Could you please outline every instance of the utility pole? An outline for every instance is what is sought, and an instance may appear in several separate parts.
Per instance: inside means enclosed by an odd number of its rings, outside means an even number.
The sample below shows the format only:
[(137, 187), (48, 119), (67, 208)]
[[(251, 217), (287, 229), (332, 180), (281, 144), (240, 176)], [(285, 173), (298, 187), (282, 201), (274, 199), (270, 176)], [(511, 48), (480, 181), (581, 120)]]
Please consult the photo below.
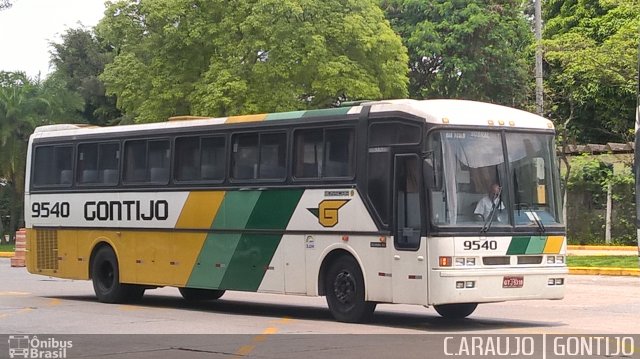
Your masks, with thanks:
[(538, 115), (542, 116), (544, 111), (543, 94), (543, 80), (542, 57), (541, 34), (542, 29), (541, 8), (541, 0), (533, 0), (535, 3), (535, 37), (536, 41), (535, 66), (536, 90), (536, 111)]

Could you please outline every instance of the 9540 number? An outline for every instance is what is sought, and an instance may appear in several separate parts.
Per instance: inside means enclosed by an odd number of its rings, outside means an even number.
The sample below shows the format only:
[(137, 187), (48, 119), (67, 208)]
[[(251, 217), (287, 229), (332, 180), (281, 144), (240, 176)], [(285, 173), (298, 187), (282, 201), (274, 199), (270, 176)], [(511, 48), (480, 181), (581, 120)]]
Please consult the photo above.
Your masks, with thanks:
[(464, 250), (497, 250), (498, 245), (496, 240), (483, 240), (485, 241), (477, 240), (468, 240), (463, 242), (463, 246)]
[(69, 217), (70, 213), (70, 204), (67, 202), (33, 202), (31, 206), (32, 214), (31, 216), (34, 218), (47, 218), (52, 217), (61, 218), (65, 218)]

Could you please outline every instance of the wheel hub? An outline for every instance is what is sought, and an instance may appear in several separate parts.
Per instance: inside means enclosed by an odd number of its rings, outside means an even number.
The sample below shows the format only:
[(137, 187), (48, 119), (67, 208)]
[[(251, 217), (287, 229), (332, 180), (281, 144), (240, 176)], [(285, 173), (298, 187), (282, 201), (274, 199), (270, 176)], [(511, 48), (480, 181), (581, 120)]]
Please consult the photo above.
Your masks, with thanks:
[(336, 277), (334, 284), (334, 293), (339, 302), (344, 304), (348, 304), (352, 302), (355, 296), (356, 286), (355, 280), (352, 275), (348, 272), (340, 272)]

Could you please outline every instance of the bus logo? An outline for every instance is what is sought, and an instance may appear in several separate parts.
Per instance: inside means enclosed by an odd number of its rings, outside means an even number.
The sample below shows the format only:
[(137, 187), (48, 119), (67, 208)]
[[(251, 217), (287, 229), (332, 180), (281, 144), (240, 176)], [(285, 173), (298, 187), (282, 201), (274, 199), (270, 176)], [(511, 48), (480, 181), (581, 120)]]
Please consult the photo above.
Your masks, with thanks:
[(29, 336), (25, 335), (10, 335), (8, 340), (9, 348), (9, 358), (15, 358), (20, 357), (27, 358), (29, 353), (30, 346), (29, 342), (30, 340)]
[(318, 222), (324, 227), (328, 228), (333, 227), (339, 223), (338, 214), (338, 210), (346, 204), (350, 200), (324, 200), (318, 204), (318, 208), (307, 208), (311, 213), (318, 218)]

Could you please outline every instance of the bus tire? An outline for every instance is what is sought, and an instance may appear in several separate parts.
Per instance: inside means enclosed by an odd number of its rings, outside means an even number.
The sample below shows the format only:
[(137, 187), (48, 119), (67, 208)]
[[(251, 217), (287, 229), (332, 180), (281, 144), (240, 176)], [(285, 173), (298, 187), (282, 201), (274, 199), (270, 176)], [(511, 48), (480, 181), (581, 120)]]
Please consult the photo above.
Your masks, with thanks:
[(478, 303), (458, 303), (454, 304), (435, 305), (434, 308), (442, 317), (449, 319), (460, 319), (465, 318), (474, 312), (477, 307)]
[(119, 278), (119, 267), (117, 258), (111, 247), (107, 246), (103, 246), (97, 250), (91, 265), (91, 276), (95, 293), (98, 300), (104, 303), (123, 303), (140, 300), (144, 294), (145, 288), (137, 285), (125, 284), (120, 283)]
[(366, 321), (370, 318), (376, 307), (376, 302), (365, 301), (365, 288), (363, 274), (358, 264), (354, 258), (350, 256), (340, 256), (330, 264), (325, 276), (325, 287), (326, 299), (332, 316), (338, 321), (352, 323), (358, 323)]
[(182, 287), (178, 288), (180, 293), (185, 300), (189, 302), (193, 302), (210, 301), (219, 299), (225, 292), (225, 290), (202, 289), (198, 288), (186, 288)]

